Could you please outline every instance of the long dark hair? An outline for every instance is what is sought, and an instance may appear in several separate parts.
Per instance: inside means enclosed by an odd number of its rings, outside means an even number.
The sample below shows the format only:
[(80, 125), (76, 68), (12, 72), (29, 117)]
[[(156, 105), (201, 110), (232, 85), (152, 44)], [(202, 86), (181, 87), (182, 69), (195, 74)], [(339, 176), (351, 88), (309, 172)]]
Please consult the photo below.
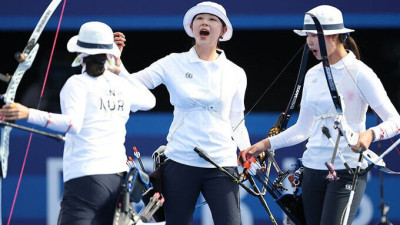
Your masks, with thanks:
[(105, 72), (105, 68), (104, 65), (106, 61), (107, 57), (106, 54), (99, 54), (95, 55), (91, 55), (84, 58), (82, 62), (86, 64), (86, 72), (90, 75), (94, 77), (100, 76), (101, 75)]
[(354, 39), (347, 33), (348, 34), (339, 34), (339, 41), (344, 45), (345, 49), (348, 49), (352, 51), (356, 57), (356, 58), (360, 60), (361, 59), (360, 54), (359, 48)]

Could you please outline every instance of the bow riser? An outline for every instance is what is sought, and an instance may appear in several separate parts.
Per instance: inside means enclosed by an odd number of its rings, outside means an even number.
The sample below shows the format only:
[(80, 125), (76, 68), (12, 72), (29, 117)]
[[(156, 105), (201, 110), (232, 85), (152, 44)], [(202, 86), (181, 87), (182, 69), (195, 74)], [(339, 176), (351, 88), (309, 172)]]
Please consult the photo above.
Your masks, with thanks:
[(19, 64), (11, 79), (6, 91), (2, 98), (3, 98), (4, 103), (8, 104), (14, 102), (16, 94), (16, 92), (21, 80), (25, 73), (31, 66), (36, 56), (39, 46), (37, 43), (23, 62)]
[(296, 105), (297, 99), (303, 86), (306, 72), (309, 53), (309, 48), (307, 44), (305, 44), (302, 55), (302, 58), (299, 70), (298, 75), (295, 86), (295, 88), (289, 101), (289, 103), (284, 113), (284, 117), (279, 127), (280, 132), (284, 131), (286, 129), (288, 122), (290, 119), (293, 111)]
[[(306, 72), (309, 53), (309, 49), (308, 45), (305, 45), (303, 50), (301, 63), (298, 74), (294, 90), (285, 111), (280, 114), (275, 124), (269, 131), (267, 137), (270, 137), (276, 135), (281, 132), (285, 130), (290, 119), (297, 102), (298, 97), (303, 86)], [(283, 172), (279, 167), (274, 157), (273, 152), (268, 152), (268, 156), (269, 160), (267, 167), (267, 174), (269, 174), (270, 165), (272, 164), (280, 176), (288, 172)], [(266, 156), (265, 152), (260, 154), (259, 158), (261, 162), (265, 160), (265, 156)]]
[[(2, 96), (4, 103), (9, 104), (14, 102), (14, 100), (18, 86), (24, 74), (31, 66), (34, 60), (38, 50), (39, 46), (37, 43), (34, 48), (33, 48), (28, 56), (25, 61), (19, 64), (13, 76), (12, 77), (5, 94)], [(0, 156), (1, 158), (1, 170), (2, 178), (5, 178), (7, 174), (8, 163), (9, 147), (9, 141), (10, 133), (12, 128), (7, 126), (1, 128)]]
[[(297, 99), (299, 94), (302, 87), (302, 85), (297, 85), (294, 94), (295, 92), (294, 96), (296, 100)], [(296, 102), (297, 101), (294, 101), (289, 105), (289, 109), (292, 110), (295, 108)]]

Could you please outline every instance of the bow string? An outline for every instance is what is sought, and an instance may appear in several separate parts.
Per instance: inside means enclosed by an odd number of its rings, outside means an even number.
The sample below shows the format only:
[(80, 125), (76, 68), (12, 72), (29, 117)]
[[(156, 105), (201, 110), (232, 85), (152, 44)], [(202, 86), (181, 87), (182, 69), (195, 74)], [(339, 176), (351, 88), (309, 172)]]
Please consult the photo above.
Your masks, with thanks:
[[(249, 161), (243, 162), (243, 171), (239, 176), (242, 182), (247, 179), (256, 192), (260, 194), (257, 197), (269, 215), (273, 224), (276, 224), (275, 219), (269, 209), (264, 197), (266, 191), (273, 197), (278, 205), (292, 221), (296, 221), (296, 224), (305, 224), (304, 217), (300, 211), (296, 210), (298, 206), (298, 196), (292, 195), (282, 195), (281, 191), (288, 190), (283, 187), (283, 180), (289, 175), (290, 170), (284, 172), (280, 168), (274, 156), (275, 156), (273, 151), (266, 151), (258, 156), (254, 161), (250, 163)], [(309, 52), (308, 45), (304, 44), (269, 86), (263, 93), (245, 116), (246, 117), (255, 106), (268, 91), (271, 87), (297, 55), (302, 48), (303, 50), (302, 59), (294, 89), (285, 111), (280, 114), (274, 126), (269, 130), (267, 138), (276, 135), (286, 129), (287, 125), (296, 106), (296, 102), (304, 82)], [(269, 173), (272, 164), (278, 173), (278, 177), (272, 182), (269, 178)], [(261, 192), (255, 183), (253, 176), (263, 185)], [(266, 167), (265, 163), (268, 158), (268, 164)], [(240, 151), (239, 160), (242, 159)], [(258, 165), (256, 169), (252, 166)]]
[[(36, 56), (39, 47), (38, 40), (50, 18), (61, 2), (61, 0), (52, 0), (42, 15), (33, 32), (29, 39), (27, 44), (22, 53), (17, 53), (15, 57), (19, 63), (18, 67), (10, 79), (6, 92), (2, 97), (5, 104), (9, 104), (14, 102), (17, 89), (19, 84), (25, 73), (31, 66)], [(1, 179), (5, 178), (7, 174), (9, 149), (9, 140), (12, 127), (29, 131), (31, 132), (27, 146), (14, 197), (10, 212), (8, 219), (7, 225), (10, 224), (11, 219), (23, 173), (32, 138), (33, 133), (45, 134), (46, 132), (41, 133), (34, 129), (2, 121), (1, 126), (1, 140), (0, 145)], [(40, 103), (43, 96), (44, 90), (48, 75), (59, 31), (66, 2), (65, 0), (60, 16), (56, 33), (54, 40), (48, 65), (37, 109), (40, 107)], [(62, 136), (54, 135), (62, 139)]]
[[(307, 44), (305, 44), (303, 50), (301, 62), (295, 86), (288, 104), (284, 112), (281, 113), (276, 121), (274, 126), (269, 130), (267, 137), (272, 137), (285, 130), (286, 130), (289, 121), (295, 108), (298, 97), (303, 86), (306, 72), (309, 53), (309, 48)], [(269, 177), (270, 168), (272, 164), (281, 178), (281, 180), (279, 183), (281, 186), (283, 180), (288, 174), (288, 172), (283, 172), (279, 167), (274, 157), (274, 150), (270, 151), (267, 151), (260, 154), (259, 159), (260, 161), (264, 161), (266, 156), (269, 158), (266, 172)]]

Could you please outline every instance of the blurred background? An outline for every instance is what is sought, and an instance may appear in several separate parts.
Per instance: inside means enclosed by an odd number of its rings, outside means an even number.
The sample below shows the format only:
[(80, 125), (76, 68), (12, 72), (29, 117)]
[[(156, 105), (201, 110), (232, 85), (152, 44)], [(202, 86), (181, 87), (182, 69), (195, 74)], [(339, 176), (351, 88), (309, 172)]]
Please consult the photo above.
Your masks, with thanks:
[[(339, 8), (344, 14), (345, 26), (357, 30), (352, 34), (361, 49), (362, 60), (376, 72), (396, 108), (400, 108), (400, 1), (392, 0), (318, 0), (288, 0), (276, 1), (254, 0), (241, 1), (233, 0), (218, 0), (226, 9), (234, 29), (232, 40), (220, 44), (230, 60), (242, 67), (246, 71), (248, 82), (245, 102), (247, 110), (252, 112), (245, 119), (253, 143), (266, 135), (281, 111), (285, 110), (294, 87), (302, 54), (296, 55), (305, 42), (305, 38), (297, 36), (291, 30), (301, 28), (305, 12), (321, 4), (328, 4)], [(73, 74), (81, 72), (70, 66), (75, 56), (66, 50), (67, 40), (78, 33), (80, 25), (89, 21), (100, 21), (125, 34), (127, 41), (122, 57), (128, 71), (133, 72), (143, 69), (158, 59), (171, 53), (187, 51), (193, 43), (183, 29), (182, 22), (185, 11), (201, 1), (183, 0), (122, 0), (118, 1), (90, 0), (81, 1), (63, 0), (51, 18), (39, 40), (40, 48), (32, 67), (26, 73), (18, 89), (15, 100), (31, 107), (37, 107), (62, 9), (65, 2), (64, 12), (40, 109), (59, 113), (59, 92), (66, 80)], [(61, 163), (63, 144), (35, 134), (27, 156), (27, 160), (11, 219), (11, 224), (56, 224), (59, 202), (62, 192), (62, 178)], [(1, 0), (0, 5), (0, 73), (13, 74), (18, 64), (14, 58), (15, 53), (23, 50), (33, 30), (51, 0)], [(152, 91), (157, 99), (157, 105), (152, 111), (133, 114), (127, 126), (128, 130), (126, 145), (128, 154), (133, 156), (132, 147), (136, 146), (141, 153), (148, 172), (152, 168), (150, 156), (159, 146), (165, 144), (173, 109), (169, 101), (168, 93), (163, 85)], [(3, 223), (8, 221), (30, 133), (14, 130), (11, 134), (9, 172), (3, 183), (2, 198), (2, 213)], [(363, 225), (376, 224), (381, 217), (380, 173), (376, 170), (371, 170), (366, 193), (354, 224)], [(395, 224), (400, 224), (400, 206), (397, 189), (400, 184), (400, 179), (395, 175), (384, 174), (382, 178), (384, 186), (384, 201), (390, 208), (387, 218)], [(256, 198), (249, 196), (242, 189), (242, 215), (244, 224), (271, 224), (266, 213)], [(276, 152), (278, 162), (286, 169), (290, 169), (296, 158), (301, 157), (303, 146), (299, 145)], [(210, 224), (210, 217), (206, 205), (196, 209), (194, 224)], [(400, 152), (394, 149), (386, 159), (389, 168), (400, 170)], [(269, 196), (268, 201), (280, 225), (284, 215)], [(384, 151), (392, 142), (388, 140), (381, 143), (381, 149), (375, 143), (371, 148), (377, 152)], [(375, 126), (377, 118), (371, 114), (368, 118), (367, 127)], [(310, 55), (308, 67), (315, 65), (317, 61)], [(0, 90), (4, 93), (8, 84), (1, 81)], [(265, 95), (255, 104), (272, 83)], [(296, 122), (296, 114), (290, 122)]]

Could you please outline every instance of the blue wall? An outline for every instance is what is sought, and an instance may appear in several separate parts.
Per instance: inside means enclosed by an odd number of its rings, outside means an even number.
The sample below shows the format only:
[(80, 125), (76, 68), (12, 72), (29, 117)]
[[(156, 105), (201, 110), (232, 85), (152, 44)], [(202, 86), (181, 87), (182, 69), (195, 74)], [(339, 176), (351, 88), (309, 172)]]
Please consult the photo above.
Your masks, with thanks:
[[(335, 6), (343, 11), (347, 26), (357, 28), (393, 28), (400, 27), (400, 2), (395, 0), (324, 0), (320, 1), (306, 0), (301, 1), (295, 0), (276, 1), (254, 0), (243, 1), (233, 0), (215, 0), (225, 7), (235, 29), (277, 29), (300, 28), (302, 24), (302, 20), (305, 12), (314, 7), (321, 4), (327, 4)], [(182, 21), (184, 13), (191, 7), (202, 0), (170, 0), (166, 1), (158, 0), (123, 0), (112, 2), (93, 0), (78, 1), (66, 0), (66, 4), (62, 26), (62, 30), (71, 29), (77, 30), (82, 23), (93, 20), (99, 20), (107, 23), (115, 29), (182, 29)], [(31, 0), (2, 0), (0, 4), (0, 30), (32, 30), (50, 1), (46, 0), (37, 0), (34, 5)], [(57, 26), (60, 13), (64, 1), (62, 1), (50, 22), (48, 28), (53, 29)]]
[[(53, 225), (58, 213), (58, 202), (62, 192), (62, 181), (61, 162), (63, 143), (55, 141), (45, 137), (34, 135), (30, 147), (26, 164), (12, 217), (11, 224), (43, 224)], [(132, 116), (128, 125), (128, 135), (126, 143), (127, 153), (133, 157), (132, 146), (136, 146), (141, 153), (147, 170), (151, 169), (150, 155), (159, 146), (165, 143), (165, 139), (172, 117), (172, 113), (137, 113)], [(9, 167), (9, 175), (3, 182), (2, 205), (3, 223), (5, 224), (9, 215), (28, 140), (29, 134), (13, 129), (11, 137)], [(379, 192), (379, 173), (375, 170), (371, 170), (367, 188), (356, 224), (360, 225), (373, 224), (380, 219), (380, 212), (378, 207), (380, 203)], [(271, 224), (266, 213), (261, 205), (255, 197), (249, 195), (242, 190), (242, 201), (241, 205), (244, 225), (259, 224)], [(384, 190), (386, 203), (390, 206), (389, 219), (396, 224), (400, 224), (400, 204), (398, 200), (398, 188), (400, 184), (399, 176), (384, 174)], [(255, 142), (265, 136), (268, 130), (274, 123), (277, 117), (277, 113), (251, 113), (246, 121), (252, 141)], [(277, 162), (285, 169), (290, 169), (290, 165), (296, 158), (301, 156), (303, 146), (299, 145), (288, 149), (276, 151)], [(195, 224), (208, 224), (209, 215), (207, 211), (207, 206), (203, 206), (196, 209), (195, 218)], [(400, 171), (400, 166), (399, 162), (400, 156), (395, 150), (384, 160), (393, 169)], [(271, 209), (278, 222), (282, 220), (282, 213), (270, 197), (266, 197)], [(376, 119), (369, 115), (367, 126), (373, 125)], [(383, 149), (390, 145), (390, 141), (384, 141)], [(296, 115), (292, 120), (296, 121)]]

